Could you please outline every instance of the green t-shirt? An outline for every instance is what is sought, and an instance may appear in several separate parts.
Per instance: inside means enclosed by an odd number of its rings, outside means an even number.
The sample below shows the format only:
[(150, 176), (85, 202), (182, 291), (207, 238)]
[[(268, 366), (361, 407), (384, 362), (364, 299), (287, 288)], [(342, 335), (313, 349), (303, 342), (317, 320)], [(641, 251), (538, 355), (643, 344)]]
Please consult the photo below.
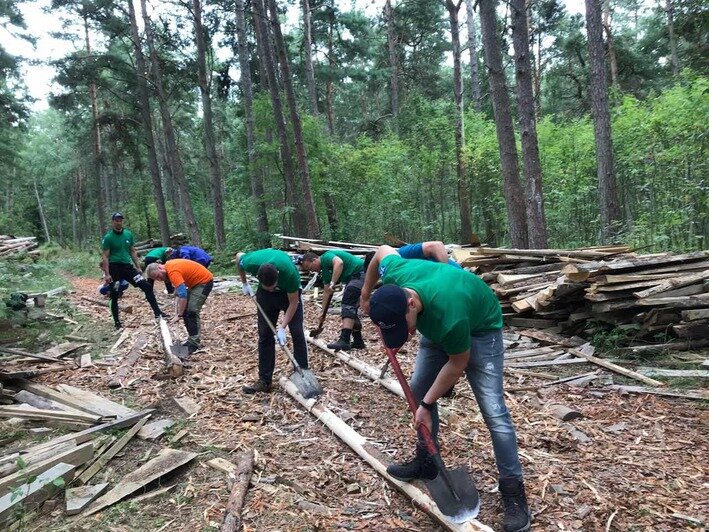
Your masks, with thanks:
[(301, 289), (300, 273), (287, 253), (274, 249), (264, 249), (244, 254), (241, 258), (240, 266), (243, 270), (253, 275), (256, 275), (260, 266), (267, 263), (273, 264), (277, 269), (279, 273), (277, 284), (277, 288), (288, 293), (296, 292)]
[(473, 273), (460, 269), (452, 268), (447, 264), (415, 259), (404, 259), (397, 255), (390, 255), (381, 260), (379, 271), (383, 283), (390, 283), (416, 291), (423, 303), (423, 311), (417, 316), (417, 329), (426, 338), (439, 345), (449, 354), (457, 354), (465, 351), (471, 347), (470, 334), (502, 329), (502, 312), (498, 299), (488, 285)]
[(109, 263), (115, 263), (132, 264), (132, 259), (130, 251), (134, 244), (134, 240), (133, 233), (129, 230), (124, 228), (119, 234), (112, 230), (108, 231), (104, 236), (102, 242), (102, 250), (110, 250), (109, 259)]
[(152, 250), (145, 255), (145, 259), (149, 257), (154, 258), (160, 261), (164, 264), (167, 260), (167, 251), (170, 247), (159, 247)]
[(328, 285), (331, 281), (333, 272), (333, 261), (334, 257), (340, 258), (343, 262), (343, 270), (338, 281), (343, 284), (349, 282), (353, 277), (361, 272), (365, 261), (343, 250), (332, 250), (326, 252), (320, 257), (321, 271), (323, 282)]

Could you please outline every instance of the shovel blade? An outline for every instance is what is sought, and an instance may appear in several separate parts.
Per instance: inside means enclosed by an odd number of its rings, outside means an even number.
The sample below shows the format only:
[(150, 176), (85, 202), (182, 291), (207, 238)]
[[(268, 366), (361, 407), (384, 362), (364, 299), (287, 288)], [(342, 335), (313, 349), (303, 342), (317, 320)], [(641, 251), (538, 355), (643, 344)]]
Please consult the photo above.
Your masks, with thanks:
[(450, 481), (450, 486), (446, 481), (445, 477), (440, 471), (434, 479), (425, 481), (426, 486), (432, 498), (438, 507), (441, 513), (456, 523), (463, 523), (478, 516), (480, 506), (479, 495), (473, 480), (464, 468), (460, 467), (452, 470), (447, 470)]
[(309, 370), (299, 369), (299, 371), (295, 371), (290, 377), (291, 382), (295, 385), (299, 392), (304, 398), (309, 399), (322, 395), (323, 391), (314, 374)]

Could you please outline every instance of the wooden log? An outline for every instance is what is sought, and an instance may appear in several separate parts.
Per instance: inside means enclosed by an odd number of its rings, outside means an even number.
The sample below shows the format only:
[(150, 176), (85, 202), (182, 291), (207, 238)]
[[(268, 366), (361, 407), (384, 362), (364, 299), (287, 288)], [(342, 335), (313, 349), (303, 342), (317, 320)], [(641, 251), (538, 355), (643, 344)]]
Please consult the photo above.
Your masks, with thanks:
[(469, 531), (480, 531), (493, 532), (491, 528), (474, 519), (461, 524), (454, 523), (441, 513), (434, 502), (427, 494), (411, 483), (397, 481), (386, 472), (386, 465), (375, 455), (376, 449), (368, 444), (367, 440), (345, 422), (324, 406), (319, 405), (315, 399), (306, 399), (302, 397), (293, 383), (283, 376), (279, 381), (280, 386), (303, 407), (326, 426), (394, 487), (410, 498), (414, 504), (425, 512), (446, 530), (458, 532)]
[(665, 385), (665, 384), (618, 365), (586, 353), (583, 351), (578, 349), (568, 348), (569, 352), (590, 362), (625, 376), (642, 382), (649, 385), (661, 387)]
[(691, 340), (696, 340), (705, 338), (709, 338), (709, 320), (695, 320), (693, 322), (671, 326), (673, 331), (679, 338)]
[(101, 411), (97, 412), (95, 407), (91, 404), (87, 404), (84, 398), (78, 398), (75, 396), (56, 390), (44, 385), (25, 380), (19, 382), (20, 388), (39, 396), (68, 406), (72, 408), (89, 414), (102, 416), (105, 412)]
[(28, 419), (41, 420), (51, 420), (72, 422), (89, 423), (93, 424), (101, 421), (101, 416), (87, 414), (85, 413), (74, 413), (63, 411), (41, 409), (11, 405), (4, 405), (0, 407), (0, 417), (4, 417), (8, 418), (17, 417)]
[(165, 448), (161, 450), (155, 458), (123, 477), (113, 489), (94, 502), (83, 515), (88, 516), (98, 512), (118, 502), (151, 482), (189, 462), (196, 457), (197, 453)]
[(242, 452), (238, 458), (236, 470), (229, 476), (233, 483), (228, 502), (227, 503), (225, 516), (221, 528), (221, 532), (236, 532), (241, 529), (241, 513), (249, 483), (253, 472), (254, 464), (254, 456), (253, 451)]
[(688, 322), (696, 320), (700, 320), (709, 319), (709, 308), (705, 309), (687, 310), (681, 312), (681, 316), (683, 321)]
[(159, 321), (163, 347), (166, 372), (170, 377), (175, 378), (182, 376), (184, 372), (184, 368), (180, 359), (172, 353), (171, 349), (173, 345), (172, 337), (171, 336), (168, 325), (165, 319), (161, 317)]
[(108, 449), (102, 454), (100, 458), (87, 469), (76, 479), (77, 483), (81, 485), (85, 484), (99, 472), (117, 453), (121, 451), (142, 427), (148, 419), (149, 414), (141, 419), (128, 431)]
[(0, 346), (0, 352), (12, 355), (26, 357), (39, 360), (46, 362), (61, 363), (67, 364), (69, 362), (62, 360), (55, 357), (47, 356), (43, 354), (39, 353), (31, 353), (23, 350), (11, 348)]
[(669, 279), (654, 287), (633, 293), (636, 298), (645, 298), (675, 289), (703, 281), (705, 279), (709, 278), (709, 269), (693, 274)]
[(628, 393), (660, 395), (670, 397), (689, 399), (706, 401), (709, 400), (709, 393), (705, 390), (674, 390), (650, 388), (639, 386), (612, 385), (610, 388)]

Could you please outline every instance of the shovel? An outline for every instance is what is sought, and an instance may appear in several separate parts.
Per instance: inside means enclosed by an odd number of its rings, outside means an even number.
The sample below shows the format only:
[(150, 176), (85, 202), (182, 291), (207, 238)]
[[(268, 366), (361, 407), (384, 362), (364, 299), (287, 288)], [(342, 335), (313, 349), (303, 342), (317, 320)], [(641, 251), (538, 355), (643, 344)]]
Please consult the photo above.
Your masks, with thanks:
[[(318, 397), (323, 393), (323, 389), (319, 384), (315, 376), (310, 370), (302, 369), (287, 346), (281, 344), (277, 342), (286, 353), (295, 370), (290, 379), (294, 384), (302, 396), (307, 399)], [(253, 300), (262, 316), (272, 331), (275, 336), (277, 331), (258, 302), (253, 295)]]
[[(478, 492), (472, 479), (465, 469), (461, 467), (451, 470), (446, 468), (433, 440), (431, 433), (425, 425), (420, 425), (418, 429), (423, 437), (428, 451), (438, 471), (438, 475), (433, 479), (424, 481), (432, 498), (442, 514), (446, 516), (455, 523), (463, 523), (478, 516), (480, 505)], [(395, 355), (397, 350), (385, 348), (390, 363), (405, 394), (409, 409), (414, 416), (417, 409), (416, 401), (397, 360)]]
[(309, 336), (315, 339), (323, 330), (325, 321), (327, 314), (334, 292), (330, 291), (328, 297), (323, 299), (323, 308), (318, 326), (316, 329), (310, 331)]

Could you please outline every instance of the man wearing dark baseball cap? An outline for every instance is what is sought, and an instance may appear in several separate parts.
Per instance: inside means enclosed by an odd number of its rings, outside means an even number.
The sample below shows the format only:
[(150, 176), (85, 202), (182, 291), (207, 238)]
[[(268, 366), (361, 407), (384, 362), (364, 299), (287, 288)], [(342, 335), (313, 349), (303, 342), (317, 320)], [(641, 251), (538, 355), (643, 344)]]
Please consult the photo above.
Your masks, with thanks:
[(167, 315), (160, 310), (151, 285), (143, 277), (139, 260), (134, 244), (134, 237), (131, 231), (123, 227), (124, 216), (120, 211), (112, 214), (112, 229), (105, 234), (102, 240), (102, 268), (104, 272), (104, 282), (112, 287), (109, 292), (111, 313), (117, 330), (122, 326), (119, 317), (118, 298), (120, 294), (119, 287), (120, 281), (126, 281), (142, 290), (156, 318)]
[[(465, 374), (477, 401), (481, 413), (490, 433), (499, 475), (499, 488), (505, 507), (504, 532), (522, 532), (530, 529), (530, 514), (526, 499), (514, 427), (504, 401), (503, 386), (503, 369), (504, 347), (502, 336), (502, 312), (495, 294), (478, 276), (464, 270), (429, 261), (403, 258), (391, 246), (381, 246), (374, 255), (367, 270), (361, 297), (361, 308), (380, 330), (385, 344), (390, 349), (399, 349), (417, 329), (421, 335), (410, 387), (420, 405), (415, 416), (415, 425), (425, 424), (430, 430), (437, 445), (439, 424), (436, 402)], [(435, 478), (437, 471), (420, 435), (414, 459), (406, 463), (389, 465), (386, 472), (402, 481)], [(384, 285), (372, 294), (373, 289), (380, 277)]]

